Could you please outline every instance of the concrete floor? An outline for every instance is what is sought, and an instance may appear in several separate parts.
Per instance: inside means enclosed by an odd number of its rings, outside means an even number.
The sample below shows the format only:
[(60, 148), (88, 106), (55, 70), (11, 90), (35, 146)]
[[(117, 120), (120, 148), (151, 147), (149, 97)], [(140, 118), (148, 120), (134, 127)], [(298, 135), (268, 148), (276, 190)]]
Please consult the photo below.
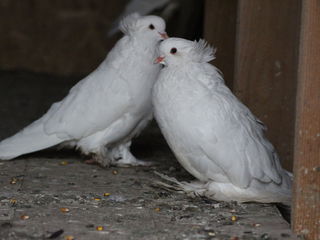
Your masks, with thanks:
[[(167, 191), (156, 186), (155, 182), (160, 179), (154, 174), (155, 170), (182, 180), (193, 179), (179, 165), (165, 143), (154, 123), (136, 140), (133, 148), (135, 155), (144, 160), (158, 162), (156, 166), (152, 167), (104, 169), (96, 165), (88, 165), (83, 162), (84, 158), (73, 151), (57, 151), (53, 149), (24, 156), (14, 161), (0, 162), (0, 239), (6, 240), (17, 239), (118, 239), (234, 239), (296, 239), (291, 233), (288, 223), (280, 215), (275, 206), (266, 204), (231, 204), (215, 202), (211, 200), (198, 198), (194, 199), (180, 193)], [(54, 102), (62, 98), (78, 78), (59, 78), (46, 75), (21, 72), (0, 72), (0, 114), (1, 118), (0, 139), (7, 137), (37, 118)]]

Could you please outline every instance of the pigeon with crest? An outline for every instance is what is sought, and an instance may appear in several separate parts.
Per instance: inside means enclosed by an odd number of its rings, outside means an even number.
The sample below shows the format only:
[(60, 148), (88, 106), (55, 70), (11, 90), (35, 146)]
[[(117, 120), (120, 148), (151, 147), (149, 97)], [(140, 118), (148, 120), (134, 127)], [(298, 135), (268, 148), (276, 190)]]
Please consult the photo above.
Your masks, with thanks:
[(262, 122), (255, 117), (246, 106), (239, 101), (225, 84), (223, 78), (218, 70), (208, 62), (214, 59), (214, 50), (203, 40), (195, 42), (177, 38), (170, 38), (160, 43), (160, 56), (155, 61), (165, 66), (161, 71), (153, 90), (153, 101), (155, 117), (165, 138), (181, 165), (199, 181), (189, 182), (179, 182), (175, 179), (159, 174), (164, 178), (174, 183), (174, 185), (164, 184), (168, 187), (173, 187), (193, 195), (205, 196), (219, 201), (256, 202), (270, 203), (275, 202), (290, 205), (292, 177), (290, 173), (282, 168), (277, 154), (273, 146), (264, 135), (265, 127)]
[(137, 14), (131, 14), (123, 19), (120, 24), (120, 28), (124, 35), (116, 44), (98, 68), (74, 86), (63, 100), (53, 104), (46, 114), (13, 136), (0, 142), (0, 159), (5, 160), (12, 159), (24, 154), (33, 152), (61, 144), (70, 147), (75, 147), (85, 154), (92, 154), (94, 159), (103, 166), (116, 165), (120, 166), (137, 165), (146, 165), (146, 162), (137, 160), (130, 152), (131, 139), (140, 133), (152, 118), (151, 90), (159, 72), (160, 66), (153, 64), (157, 47), (160, 41), (167, 37), (165, 30), (165, 23), (162, 18), (155, 16), (141, 16)]

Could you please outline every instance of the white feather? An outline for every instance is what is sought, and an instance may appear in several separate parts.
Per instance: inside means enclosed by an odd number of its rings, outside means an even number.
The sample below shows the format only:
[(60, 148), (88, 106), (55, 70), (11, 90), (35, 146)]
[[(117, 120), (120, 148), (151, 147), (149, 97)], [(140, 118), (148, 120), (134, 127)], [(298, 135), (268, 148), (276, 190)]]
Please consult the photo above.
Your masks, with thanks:
[(194, 55), (194, 59), (197, 59), (198, 62), (209, 62), (214, 59), (215, 59), (215, 55), (216, 49), (215, 49), (208, 44), (205, 40), (201, 39), (198, 41), (194, 41), (194, 43), (192, 47), (192, 54)]
[(120, 15), (113, 23), (109, 32), (108, 33), (109, 36), (111, 36), (118, 32), (119, 30), (123, 31), (122, 21), (124, 17), (125, 16), (129, 16), (133, 14), (146, 15), (150, 14), (155, 10), (163, 7), (171, 1), (172, 0), (131, 0), (126, 6), (124, 10)]
[(141, 17), (140, 14), (135, 12), (123, 18), (120, 23), (119, 28), (123, 33), (129, 35), (132, 30), (134, 30), (137, 26), (137, 22), (140, 17)]
[[(72, 88), (67, 96), (61, 101), (54, 104), (43, 117), (13, 136), (0, 142), (0, 159), (11, 159), (27, 153), (36, 151), (62, 143), (65, 146), (74, 146), (80, 149), (85, 154), (93, 153), (97, 155), (99, 161), (102, 165), (117, 164), (136, 165), (140, 162), (134, 158), (128, 149), (134, 136), (138, 135), (152, 118), (151, 90), (161, 67), (153, 64), (156, 47), (161, 39), (160, 33), (165, 32), (165, 23), (161, 18), (154, 16), (139, 17), (138, 15), (131, 15), (123, 21), (125, 36), (121, 39), (117, 43), (97, 69)], [(152, 31), (148, 27), (152, 22), (158, 31)], [(139, 26), (138, 30), (131, 26)], [(120, 159), (117, 163), (115, 159)]]
[[(182, 166), (194, 176), (205, 184), (202, 186), (194, 187), (194, 191), (200, 191), (202, 195), (209, 196), (217, 200), (245, 202), (249, 201), (266, 202), (281, 202), (289, 204), (291, 195), (291, 177), (281, 167), (278, 156), (273, 146), (264, 136), (264, 125), (252, 114), (248, 108), (239, 101), (225, 85), (223, 80), (217, 69), (206, 62), (212, 56), (212, 49), (208, 48), (204, 42), (197, 43), (175, 38), (163, 41), (160, 47), (160, 54), (165, 57), (166, 67), (162, 69), (153, 91), (153, 101), (156, 119), (166, 139)], [(170, 51), (173, 47), (178, 50), (173, 55)], [(199, 61), (199, 56), (203, 56), (206, 61)], [(190, 185), (183, 185), (185, 189), (190, 189)]]
[(61, 139), (55, 135), (48, 135), (44, 133), (43, 128), (43, 117), (30, 125), (12, 137), (4, 140), (0, 144), (0, 159), (5, 160), (9, 160), (23, 154), (33, 152), (53, 146), (61, 142)]

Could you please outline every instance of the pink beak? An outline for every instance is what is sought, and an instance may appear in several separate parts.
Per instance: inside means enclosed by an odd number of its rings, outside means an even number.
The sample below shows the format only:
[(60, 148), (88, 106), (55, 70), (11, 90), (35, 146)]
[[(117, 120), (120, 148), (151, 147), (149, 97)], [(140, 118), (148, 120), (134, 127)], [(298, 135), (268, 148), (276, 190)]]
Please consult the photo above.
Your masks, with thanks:
[(156, 64), (158, 64), (162, 62), (165, 58), (166, 57), (160, 56), (157, 58), (156, 59), (154, 62)]
[(166, 32), (162, 33), (159, 32), (160, 36), (164, 39), (170, 38), (169, 37)]

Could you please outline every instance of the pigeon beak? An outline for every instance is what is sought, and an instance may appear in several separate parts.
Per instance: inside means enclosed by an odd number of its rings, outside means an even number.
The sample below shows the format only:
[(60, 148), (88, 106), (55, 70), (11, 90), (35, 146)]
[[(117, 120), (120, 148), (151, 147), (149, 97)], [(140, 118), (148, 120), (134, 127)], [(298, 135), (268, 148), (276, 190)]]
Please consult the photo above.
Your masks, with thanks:
[(164, 39), (170, 38), (169, 37), (166, 32), (162, 32), (164, 33), (159, 32), (160, 36)]
[(164, 64), (164, 61), (165, 57), (164, 56), (160, 56), (157, 58), (156, 59), (154, 62), (154, 64), (160, 64), (158, 63)]

